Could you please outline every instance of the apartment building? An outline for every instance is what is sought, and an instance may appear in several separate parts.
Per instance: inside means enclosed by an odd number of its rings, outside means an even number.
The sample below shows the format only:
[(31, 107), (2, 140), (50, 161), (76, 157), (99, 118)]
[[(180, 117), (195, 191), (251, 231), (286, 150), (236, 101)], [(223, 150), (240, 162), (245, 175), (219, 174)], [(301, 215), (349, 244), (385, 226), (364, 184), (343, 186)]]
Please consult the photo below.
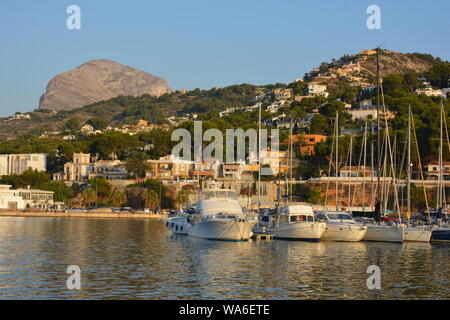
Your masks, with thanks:
[(158, 160), (148, 160), (152, 168), (149, 172), (145, 173), (147, 178), (162, 180), (170, 180), (185, 179), (189, 178), (193, 169), (193, 161), (186, 161), (175, 157), (171, 155), (162, 157)]
[[(427, 174), (429, 180), (438, 180), (440, 175), (440, 171), (439, 164), (435, 162), (431, 162), (426, 166)], [(443, 165), (442, 172), (442, 179), (445, 180), (450, 180), (450, 162), (443, 162), (442, 167)]]
[(90, 172), (93, 172), (94, 166), (90, 162), (90, 154), (78, 153), (73, 153), (73, 161), (69, 162), (64, 165), (64, 180), (72, 182), (85, 182), (88, 180)]
[(47, 158), (46, 154), (39, 154), (16, 154), (0, 155), (0, 176), (5, 175), (21, 174), (30, 168), (34, 170), (42, 171), (46, 171), (46, 162)]
[(315, 83), (310, 83), (308, 86), (308, 95), (311, 96), (315, 96), (319, 95), (327, 97), (328, 96), (327, 87), (326, 85), (322, 85)]
[(125, 165), (122, 161), (118, 160), (102, 160), (94, 162), (92, 165), (94, 167), (92, 172), (88, 173), (89, 179), (97, 177), (102, 178), (108, 180), (123, 180), (127, 179), (128, 175), (126, 170)]

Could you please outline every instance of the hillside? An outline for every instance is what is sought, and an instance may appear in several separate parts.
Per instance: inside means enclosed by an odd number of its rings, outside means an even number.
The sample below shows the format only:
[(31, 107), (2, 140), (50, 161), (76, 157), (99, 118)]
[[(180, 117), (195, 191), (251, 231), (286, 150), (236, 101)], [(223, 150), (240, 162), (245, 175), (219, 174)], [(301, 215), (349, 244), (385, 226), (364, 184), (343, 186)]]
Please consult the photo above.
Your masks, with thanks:
[[(170, 116), (180, 116), (193, 113), (204, 114), (211, 112), (215, 114), (229, 107), (246, 106), (251, 104), (255, 96), (263, 92), (267, 92), (275, 85), (257, 86), (246, 84), (242, 84), (207, 90), (196, 89), (188, 92), (184, 91), (168, 92), (158, 96), (149, 94), (120, 95), (70, 110), (51, 111), (44, 107), (26, 114), (17, 114), (12, 117), (0, 119), (0, 138), (15, 137), (30, 132), (34, 134), (39, 134), (43, 132), (64, 131), (67, 120), (76, 118), (81, 124), (92, 118), (100, 118), (115, 126), (123, 124), (130, 124), (141, 118), (155, 124), (165, 123)], [(304, 80), (308, 82), (314, 81), (328, 84), (331, 97), (340, 97), (342, 88), (354, 88), (356, 94), (360, 87), (374, 85), (375, 81), (376, 63), (374, 51), (366, 50), (354, 55), (347, 55), (328, 63), (323, 63), (318, 67), (305, 75)], [(447, 86), (446, 82), (450, 75), (450, 64), (428, 54), (410, 53), (403, 54), (382, 49), (380, 56), (382, 77), (400, 73), (404, 74), (412, 72), (418, 75), (427, 77), (434, 85)], [(282, 83), (275, 86), (288, 87)], [(119, 84), (110, 84), (116, 88)]]
[(146, 94), (137, 97), (131, 96), (121, 96), (87, 105), (81, 108), (70, 110), (53, 111), (42, 109), (38, 109), (33, 112), (25, 114), (17, 114), (12, 117), (0, 120), (0, 137), (4, 138), (16, 136), (31, 132), (38, 134), (43, 132), (62, 131), (66, 123), (70, 119), (76, 118), (81, 124), (92, 118), (100, 118), (106, 120), (113, 125), (129, 124), (141, 119), (158, 124), (164, 123), (168, 117), (190, 113), (204, 113), (212, 111), (218, 112), (231, 105), (238, 106), (244, 106), (249, 104), (256, 94), (257, 87), (245, 84), (219, 88), (214, 88), (210, 90), (203, 90), (197, 89), (186, 92), (176, 91), (157, 97)]
[[(362, 85), (370, 85), (375, 83), (376, 71), (376, 50), (362, 50), (359, 54), (345, 55), (338, 60), (334, 59), (330, 63), (324, 62), (321, 65), (305, 75), (305, 80), (325, 83), (332, 85), (337, 81), (343, 80), (356, 83)], [(392, 74), (404, 74), (413, 72), (419, 75), (424, 75), (436, 62), (432, 56), (426, 54), (412, 53), (400, 53), (387, 50), (380, 50), (379, 61), (380, 59), (380, 71), (382, 78)]]

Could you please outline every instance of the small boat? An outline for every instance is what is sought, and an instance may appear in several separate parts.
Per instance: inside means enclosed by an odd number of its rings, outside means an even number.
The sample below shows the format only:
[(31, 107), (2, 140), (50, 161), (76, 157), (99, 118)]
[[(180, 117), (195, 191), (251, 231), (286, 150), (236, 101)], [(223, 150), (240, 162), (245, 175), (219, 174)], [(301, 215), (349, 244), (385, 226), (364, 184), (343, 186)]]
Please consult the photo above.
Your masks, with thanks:
[(345, 212), (339, 211), (318, 211), (316, 215), (317, 220), (326, 222), (326, 229), (320, 240), (329, 241), (356, 242), (362, 240), (367, 232), (367, 227), (361, 224), (356, 222), (351, 215)]
[(305, 241), (309, 241), (314, 242), (319, 241), (326, 229), (326, 223), (316, 221), (312, 207), (305, 205), (287, 205), (279, 208), (272, 213), (266, 213), (261, 219), (265, 222), (268, 233), (274, 234), (274, 238), (279, 239)]
[(252, 230), (257, 222), (256, 216), (245, 215), (239, 202), (235, 191), (223, 189), (212, 189), (202, 191), (199, 196), (195, 214), (184, 214), (179, 217), (167, 222), (170, 229), (175, 233), (186, 234), (193, 237), (214, 240), (237, 241), (245, 241), (250, 239), (253, 234)]
[(408, 226), (404, 224), (396, 222), (385, 222), (375, 223), (373, 220), (368, 223), (364, 223), (365, 226), (367, 226), (367, 232), (362, 241), (383, 242), (392, 242), (396, 243), (409, 242), (429, 242), (431, 234), (431, 229), (425, 226)]
[(185, 213), (181, 213), (180, 215), (176, 217), (172, 217), (166, 220), (166, 226), (175, 234), (187, 235), (188, 231), (191, 226), (191, 225), (188, 220), (189, 220), (189, 214)]
[(440, 225), (433, 229), (430, 242), (450, 242), (450, 229), (448, 226)]
[(403, 243), (403, 228), (398, 224), (391, 224), (393, 225), (386, 224), (382, 224), (370, 223), (366, 224), (367, 228), (367, 232), (363, 239), (364, 241), (383, 242), (388, 242)]

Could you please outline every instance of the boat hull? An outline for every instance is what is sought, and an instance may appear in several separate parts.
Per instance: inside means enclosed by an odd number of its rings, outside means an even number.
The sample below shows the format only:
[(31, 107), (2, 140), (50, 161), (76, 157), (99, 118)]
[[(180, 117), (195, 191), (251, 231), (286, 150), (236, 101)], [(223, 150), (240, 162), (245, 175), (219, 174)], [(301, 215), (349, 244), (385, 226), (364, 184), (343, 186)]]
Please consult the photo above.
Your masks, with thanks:
[(321, 240), (327, 241), (346, 242), (357, 242), (362, 240), (367, 232), (367, 228), (360, 226), (348, 224), (349, 225), (343, 224), (331, 224), (327, 223), (326, 229), (322, 236)]
[(309, 241), (314, 242), (319, 241), (325, 231), (326, 227), (325, 223), (318, 222), (314, 223), (308, 222), (303, 223), (294, 223), (286, 225), (276, 228), (269, 229), (269, 233), (270, 232), (274, 234), (274, 238), (279, 239), (290, 240), (305, 241)]
[(423, 242), (427, 243), (430, 242), (432, 231), (428, 229), (422, 228), (410, 228), (406, 227), (408, 228), (404, 228), (404, 232), (403, 239), (404, 242)]
[(256, 223), (256, 220), (238, 219), (211, 219), (213, 220), (201, 221), (196, 222), (188, 231), (188, 235), (193, 237), (212, 240), (235, 241), (245, 241), (250, 239), (253, 235), (252, 230)]
[(450, 242), (450, 229), (448, 228), (439, 228), (437, 229), (432, 231), (431, 242)]
[(187, 221), (186, 218), (180, 218), (182, 217), (178, 218), (173, 218), (166, 221), (166, 226), (175, 234), (187, 235), (189, 230), (191, 226)]
[(366, 234), (363, 239), (365, 241), (384, 242), (388, 242), (403, 243), (403, 232), (402, 228), (393, 226), (379, 225), (367, 225), (368, 230)]

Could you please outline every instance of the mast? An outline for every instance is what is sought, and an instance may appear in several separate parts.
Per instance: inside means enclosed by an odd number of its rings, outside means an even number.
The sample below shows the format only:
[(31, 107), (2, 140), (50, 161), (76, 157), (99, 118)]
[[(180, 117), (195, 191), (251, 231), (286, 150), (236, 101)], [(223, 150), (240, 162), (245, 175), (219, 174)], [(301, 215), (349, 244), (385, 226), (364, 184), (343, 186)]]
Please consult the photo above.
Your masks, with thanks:
[(336, 147), (335, 170), (335, 179), (336, 177), (335, 186), (335, 201), (336, 211), (338, 211), (338, 176), (339, 168), (338, 170), (339, 165), (338, 148), (339, 126), (339, 114), (337, 110), (336, 112), (336, 133), (335, 131), (336, 139)]
[(367, 119), (365, 122), (364, 136), (363, 139), (364, 143), (363, 152), (363, 177), (362, 196), (362, 202), (363, 212), (365, 212), (365, 181), (366, 167), (367, 147)]
[(351, 187), (352, 169), (352, 154), (353, 142), (353, 138), (351, 135), (350, 139), (349, 154), (349, 168), (350, 173), (348, 178), (349, 182), (348, 193), (348, 209), (350, 212), (351, 202)]
[(440, 111), (440, 137), (439, 156), (438, 165), (439, 169), (438, 184), (438, 190), (437, 194), (438, 198), (437, 201), (437, 208), (438, 210), (443, 207), (443, 180), (442, 182), (443, 174), (443, 105), (441, 100)]
[(290, 121), (289, 140), (289, 151), (290, 149), (289, 156), (289, 162), (290, 174), (290, 178), (288, 186), (289, 198), (289, 203), (292, 204), (292, 196), (293, 184), (292, 186), (293, 180), (293, 173), (292, 169), (293, 161), (293, 122), (291, 117)]
[(380, 76), (379, 57), (379, 53), (380, 49), (379, 46), (376, 50), (376, 54), (377, 76), (377, 195), (376, 199), (375, 210), (381, 210), (381, 182), (380, 178), (381, 166), (381, 145), (380, 122), (380, 83), (381, 81)]
[(260, 200), (261, 194), (261, 169), (262, 171), (261, 164), (261, 107), (262, 105), (260, 101), (259, 105), (259, 109), (258, 128), (258, 164), (259, 168), (258, 173), (258, 194), (257, 192), (258, 200), (258, 212), (259, 212), (261, 204), (261, 198)]
[(408, 136), (407, 143), (408, 147), (407, 160), (408, 169), (407, 167), (407, 210), (406, 214), (409, 222), (411, 211), (411, 196), (410, 198), (411, 180), (411, 105), (409, 105), (408, 110)]

